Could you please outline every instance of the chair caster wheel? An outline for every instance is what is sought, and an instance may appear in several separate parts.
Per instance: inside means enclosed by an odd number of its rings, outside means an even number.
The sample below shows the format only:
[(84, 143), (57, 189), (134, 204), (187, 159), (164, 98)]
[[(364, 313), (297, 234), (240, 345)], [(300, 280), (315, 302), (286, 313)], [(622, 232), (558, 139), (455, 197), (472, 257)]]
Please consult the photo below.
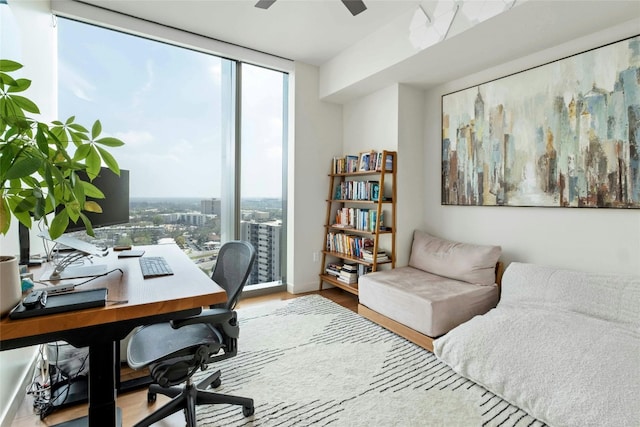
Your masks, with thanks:
[(217, 379), (213, 381), (210, 387), (215, 389), (216, 388), (220, 387), (221, 383), (221, 379), (219, 378), (218, 378)]
[(249, 417), (249, 416), (253, 415), (255, 410), (253, 406), (249, 407), (245, 406), (243, 406), (242, 412), (245, 417)]
[(152, 392), (148, 392), (147, 396), (147, 400), (150, 404), (155, 402), (156, 400), (157, 394)]

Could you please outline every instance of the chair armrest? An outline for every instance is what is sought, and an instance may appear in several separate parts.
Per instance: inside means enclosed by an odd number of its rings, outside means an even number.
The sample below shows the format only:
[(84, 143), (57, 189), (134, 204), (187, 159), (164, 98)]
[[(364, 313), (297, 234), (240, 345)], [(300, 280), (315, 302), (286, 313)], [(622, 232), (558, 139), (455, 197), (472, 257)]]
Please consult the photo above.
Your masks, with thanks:
[(237, 312), (222, 308), (216, 308), (214, 309), (205, 309), (198, 315), (183, 319), (172, 320), (170, 323), (172, 328), (176, 329), (187, 325), (198, 324), (209, 324), (217, 327), (221, 327), (223, 332), (229, 337), (235, 339), (239, 338), (239, 328), (237, 320)]
[(205, 323), (215, 325), (220, 325), (228, 322), (232, 319), (236, 317), (236, 313), (227, 309), (219, 308), (214, 309), (204, 309), (200, 314), (182, 319), (178, 319), (170, 321), (172, 328), (176, 329), (188, 325)]

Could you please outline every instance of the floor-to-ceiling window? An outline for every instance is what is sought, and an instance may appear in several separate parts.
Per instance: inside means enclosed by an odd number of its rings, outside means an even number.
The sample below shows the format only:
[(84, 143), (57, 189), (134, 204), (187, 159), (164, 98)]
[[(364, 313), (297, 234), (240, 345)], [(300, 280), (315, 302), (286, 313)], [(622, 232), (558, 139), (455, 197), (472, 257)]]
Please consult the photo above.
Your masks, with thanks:
[[(89, 124), (100, 118), (105, 133), (122, 139), (126, 146), (112, 150), (122, 169), (130, 170), (130, 223), (96, 231), (96, 237), (106, 244), (152, 244), (173, 240), (204, 270), (209, 271), (215, 263), (218, 249), (224, 241), (236, 238), (250, 239), (258, 250), (258, 262), (251, 283), (282, 281), (284, 256), (283, 187), (283, 160), (286, 130), (286, 73), (226, 59), (207, 53), (58, 17), (59, 75), (59, 117), (64, 118), (74, 115), (80, 123)], [(266, 241), (259, 230), (256, 239), (247, 229), (268, 230), (272, 237)], [(270, 274), (263, 274), (268, 259), (271, 264)]]
[(240, 177), (242, 198), (241, 203), (241, 238), (251, 241), (258, 250), (256, 261), (252, 277), (253, 283), (265, 283), (278, 281), (282, 275), (284, 247), (283, 230), (283, 157), (286, 122), (286, 105), (283, 101), (288, 76), (280, 72), (243, 63), (240, 68), (241, 93), (240, 100), (240, 138), (242, 142), (240, 147), (241, 171)]

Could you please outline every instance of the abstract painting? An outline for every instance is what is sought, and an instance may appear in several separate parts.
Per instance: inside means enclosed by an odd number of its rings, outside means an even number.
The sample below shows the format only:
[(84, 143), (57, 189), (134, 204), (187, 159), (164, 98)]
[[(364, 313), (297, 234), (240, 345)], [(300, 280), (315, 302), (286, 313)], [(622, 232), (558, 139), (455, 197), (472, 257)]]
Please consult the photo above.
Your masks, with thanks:
[(446, 205), (640, 208), (640, 35), (456, 92), (442, 96), (442, 204)]

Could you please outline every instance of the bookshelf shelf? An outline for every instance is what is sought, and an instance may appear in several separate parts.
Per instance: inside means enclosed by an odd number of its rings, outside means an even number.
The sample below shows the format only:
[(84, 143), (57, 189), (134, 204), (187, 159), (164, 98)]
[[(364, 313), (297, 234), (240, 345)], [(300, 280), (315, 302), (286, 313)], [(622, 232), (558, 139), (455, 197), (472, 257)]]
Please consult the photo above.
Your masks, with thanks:
[[(371, 170), (366, 171), (354, 170), (347, 172), (340, 169), (349, 164), (347, 157), (333, 160), (328, 194), (325, 227), (325, 240), (322, 254), (319, 290), (323, 289), (324, 282), (358, 295), (357, 277), (368, 272), (377, 271), (379, 267), (385, 265), (395, 269), (396, 198), (397, 194), (396, 187), (397, 153), (393, 151), (383, 151), (379, 153), (370, 152), (370, 158), (379, 160), (370, 162)], [(349, 283), (338, 280), (339, 275), (342, 279), (349, 277)], [(387, 249), (382, 251), (381, 245)]]
[(343, 283), (339, 281), (330, 275), (322, 274), (320, 277), (323, 282), (329, 283), (344, 290), (353, 294), (358, 295), (358, 290), (357, 283), (353, 284), (349, 284)]
[[(348, 228), (338, 227), (331, 225), (326, 225), (325, 227), (335, 232), (344, 231), (348, 231), (349, 233), (365, 235), (374, 236), (376, 233), (372, 231), (361, 230), (353, 228)], [(381, 230), (376, 234), (392, 234), (392, 230)]]

